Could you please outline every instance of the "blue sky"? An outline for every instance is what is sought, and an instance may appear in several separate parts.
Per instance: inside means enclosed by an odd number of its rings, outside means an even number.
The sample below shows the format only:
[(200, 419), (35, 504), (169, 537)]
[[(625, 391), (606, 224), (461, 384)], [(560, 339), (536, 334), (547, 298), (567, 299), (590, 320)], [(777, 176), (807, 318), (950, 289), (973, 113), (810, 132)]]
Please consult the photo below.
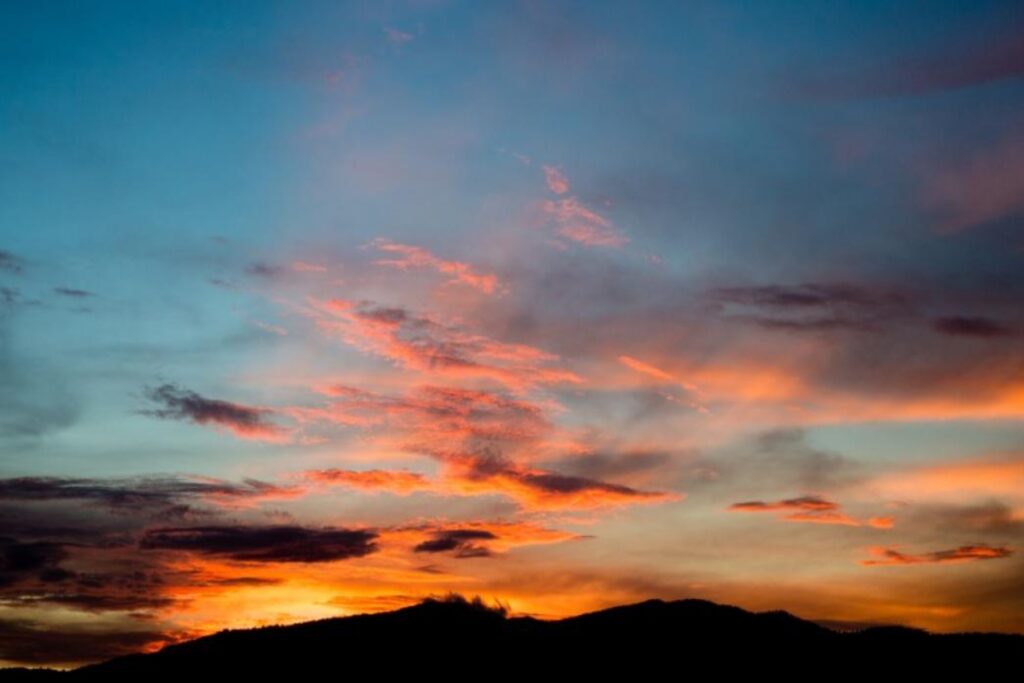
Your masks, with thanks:
[[(554, 616), (641, 598), (697, 596), (824, 619), (1022, 631), (1019, 579), (1024, 522), (1024, 358), (1021, 354), (1024, 239), (1024, 16), (1019, 3), (405, 2), (16, 3), (0, 28), (0, 447), (2, 552), (33, 554), (28, 570), (0, 570), (0, 623), (29, 623), (46, 635), (87, 627), (106, 633), (109, 652), (219, 628), (389, 608), (443, 590), (478, 591), (532, 615)], [(286, 527), (335, 549), (326, 563), (267, 547), (266, 527)], [(253, 544), (244, 558), (198, 530), (216, 525)], [(161, 579), (160, 602), (141, 600), (156, 589), (122, 580), (129, 568)], [(11, 648), (0, 660), (33, 663)], [(69, 651), (49, 663), (81, 661)]]

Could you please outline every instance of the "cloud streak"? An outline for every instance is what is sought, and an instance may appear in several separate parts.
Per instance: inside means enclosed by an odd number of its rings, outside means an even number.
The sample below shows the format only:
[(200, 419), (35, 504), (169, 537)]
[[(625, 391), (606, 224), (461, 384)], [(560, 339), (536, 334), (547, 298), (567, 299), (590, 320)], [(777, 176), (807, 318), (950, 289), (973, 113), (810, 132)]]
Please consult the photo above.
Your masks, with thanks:
[(141, 538), (139, 547), (144, 550), (181, 551), (203, 555), (212, 555), (242, 562), (271, 563), (308, 563), (329, 562), (362, 557), (378, 551), (374, 540), (379, 535), (374, 531), (333, 528), (310, 528), (294, 526), (212, 526), (148, 529)]
[(870, 552), (876, 557), (862, 560), (861, 564), (868, 566), (903, 565), (929, 564), (936, 563), (954, 563), (1009, 558), (1013, 553), (1011, 548), (1004, 546), (974, 545), (964, 545), (953, 549), (936, 551), (923, 554), (907, 554), (892, 548), (880, 547), (871, 548)]
[(396, 255), (396, 258), (375, 260), (376, 265), (404, 270), (419, 268), (431, 269), (452, 278), (446, 283), (463, 285), (476, 289), (486, 294), (493, 294), (501, 290), (502, 286), (497, 276), (493, 274), (481, 272), (466, 263), (442, 259), (429, 251), (420, 247), (398, 243), (385, 239), (376, 239), (371, 244), (375, 249)]
[(164, 407), (156, 409), (144, 410), (142, 414), (162, 419), (185, 421), (222, 428), (242, 439), (276, 442), (287, 441), (288, 431), (274, 424), (267, 418), (275, 413), (267, 408), (248, 406), (223, 400), (207, 398), (173, 384), (166, 384), (153, 388), (146, 388), (147, 399)]
[(893, 526), (892, 517), (871, 517), (863, 523), (841, 512), (839, 504), (817, 496), (802, 496), (773, 502), (757, 501), (750, 501), (735, 503), (729, 506), (729, 511), (746, 512), (783, 512), (780, 518), (786, 521), (849, 526), (868, 526), (885, 530)]

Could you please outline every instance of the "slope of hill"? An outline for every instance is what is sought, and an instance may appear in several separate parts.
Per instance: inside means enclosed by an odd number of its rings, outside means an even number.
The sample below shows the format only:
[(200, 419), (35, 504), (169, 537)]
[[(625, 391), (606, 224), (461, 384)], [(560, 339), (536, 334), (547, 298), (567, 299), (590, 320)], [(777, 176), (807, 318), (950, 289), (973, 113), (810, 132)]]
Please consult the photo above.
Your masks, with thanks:
[(1024, 636), (1001, 634), (934, 634), (903, 627), (876, 627), (854, 632), (837, 632), (783, 612), (752, 613), (738, 608), (695, 599), (672, 601), (651, 600), (555, 621), (506, 616), (502, 610), (457, 598), (428, 601), (392, 612), (335, 618), (294, 625), (227, 631), (168, 647), (156, 653), (127, 656), (65, 672), (0, 671), (2, 680), (121, 680), (131, 675), (151, 678), (216, 673), (242, 675), (318, 674), (342, 679), (354, 675), (438, 675), (457, 680), (516, 671), (589, 673), (627, 669), (632, 672), (674, 670), (691, 663), (781, 671), (828, 660), (851, 666), (929, 665), (1012, 662), (1024, 655)]

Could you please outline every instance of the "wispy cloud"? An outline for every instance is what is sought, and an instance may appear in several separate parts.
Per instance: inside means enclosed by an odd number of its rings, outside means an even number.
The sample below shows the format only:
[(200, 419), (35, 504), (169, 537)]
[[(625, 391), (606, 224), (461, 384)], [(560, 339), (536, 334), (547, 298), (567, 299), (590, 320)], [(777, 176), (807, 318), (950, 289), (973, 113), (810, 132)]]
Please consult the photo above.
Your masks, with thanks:
[(920, 554), (907, 554), (892, 548), (880, 547), (871, 548), (870, 552), (876, 557), (872, 559), (861, 560), (861, 564), (868, 566), (893, 565), (907, 565), (937, 563), (950, 563), (1009, 558), (1014, 552), (1007, 546), (965, 545), (953, 549), (936, 551)]
[(0, 271), (7, 271), (8, 273), (21, 274), (24, 269), (24, 261), (19, 257), (8, 251), (0, 250)]
[(203, 425), (211, 425), (223, 428), (240, 438), (273, 442), (280, 442), (288, 439), (288, 430), (274, 424), (268, 418), (275, 412), (267, 408), (248, 406), (217, 399), (206, 398), (193, 391), (183, 389), (173, 384), (165, 384), (154, 388), (147, 388), (146, 393), (147, 398), (164, 407), (141, 411), (145, 415), (164, 419), (188, 421)]
[(544, 165), (542, 168), (544, 175), (546, 184), (549, 190), (554, 193), (560, 195), (568, 193), (570, 188), (568, 180), (560, 168)]
[(881, 529), (887, 529), (893, 527), (893, 519), (889, 517), (873, 517), (863, 522), (849, 516), (841, 511), (839, 504), (817, 496), (804, 496), (772, 502), (758, 501), (750, 501), (735, 503), (729, 506), (728, 510), (744, 512), (782, 512), (781, 519), (786, 521), (851, 526), (868, 526)]
[(313, 528), (293, 526), (235, 526), (233, 525), (151, 529), (145, 532), (139, 546), (144, 550), (182, 551), (204, 555), (222, 556), (236, 561), (253, 562), (285, 562), (304, 563), (327, 562), (362, 557), (378, 550), (373, 540), (379, 535), (374, 531), (333, 528)]
[(374, 264), (404, 270), (416, 268), (429, 268), (451, 277), (447, 284), (459, 284), (469, 286), (487, 294), (492, 294), (501, 290), (501, 284), (496, 275), (479, 271), (466, 263), (442, 259), (425, 249), (416, 246), (398, 243), (385, 239), (376, 239), (370, 245), (381, 251), (397, 254), (398, 258), (377, 260)]
[(450, 378), (489, 378), (511, 387), (524, 388), (531, 386), (581, 382), (580, 378), (570, 371), (552, 366), (557, 357), (531, 346), (505, 343), (437, 321), (427, 316), (414, 314), (404, 308), (379, 306), (371, 302), (358, 302), (339, 299), (323, 300), (311, 299), (304, 312), (324, 331), (358, 348), (393, 361), (407, 368)]
[(589, 246), (621, 247), (629, 241), (608, 218), (583, 203), (577, 196), (568, 194), (570, 189), (568, 178), (560, 169), (550, 166), (543, 166), (545, 181), (548, 190), (560, 197), (556, 200), (546, 199), (541, 204), (541, 209), (548, 220), (554, 223), (558, 237)]

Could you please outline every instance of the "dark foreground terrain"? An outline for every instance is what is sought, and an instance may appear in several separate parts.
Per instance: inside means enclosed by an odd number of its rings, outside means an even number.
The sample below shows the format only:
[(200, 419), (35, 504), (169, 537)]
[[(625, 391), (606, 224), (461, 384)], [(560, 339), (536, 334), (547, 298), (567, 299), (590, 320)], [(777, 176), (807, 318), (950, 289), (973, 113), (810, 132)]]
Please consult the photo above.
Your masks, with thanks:
[(1024, 660), (1024, 636), (974, 633), (941, 635), (902, 627), (874, 627), (852, 632), (837, 632), (783, 612), (755, 613), (702, 600), (648, 601), (554, 621), (507, 616), (500, 610), (458, 598), (428, 601), (392, 612), (322, 620), (295, 625), (228, 631), (167, 647), (156, 653), (121, 657), (68, 672), (29, 670), (0, 670), (0, 680), (159, 680), (204, 674), (298, 676), (303, 680), (347, 680), (398, 675), (459, 680), (500, 677), (512, 673), (542, 678), (617, 673), (644, 677), (690, 678), (699, 673), (745, 669), (817, 678), (856, 671), (871, 671), (886, 680), (894, 671), (932, 672), (969, 669), (976, 674), (1017, 668)]

